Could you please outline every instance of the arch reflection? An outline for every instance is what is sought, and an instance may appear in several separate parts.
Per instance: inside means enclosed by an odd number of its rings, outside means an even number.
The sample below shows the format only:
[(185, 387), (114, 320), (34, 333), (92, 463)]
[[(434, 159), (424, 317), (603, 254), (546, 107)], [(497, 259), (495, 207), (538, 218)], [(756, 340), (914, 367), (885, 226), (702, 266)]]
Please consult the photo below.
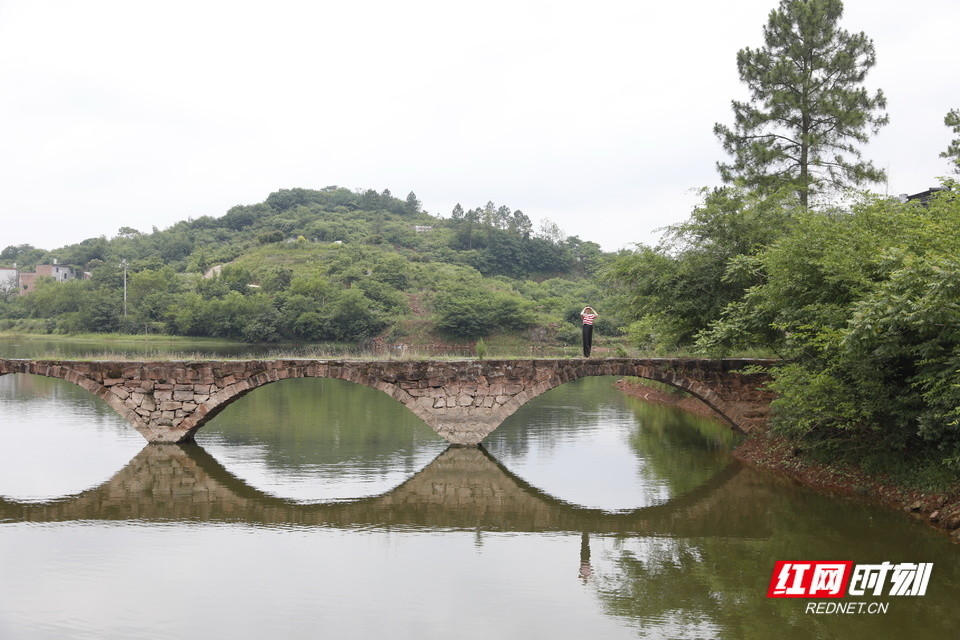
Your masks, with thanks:
[(709, 480), (731, 462), (730, 452), (738, 442), (738, 436), (726, 426), (673, 408), (655, 405), (623, 394), (614, 387), (614, 377), (597, 377), (569, 382), (532, 400), (494, 432), (484, 446), (515, 473), (532, 485), (542, 488), (552, 495), (581, 506), (626, 512), (667, 502), (693, 490)]
[(768, 496), (764, 486), (755, 480), (754, 472), (739, 465), (730, 465), (696, 490), (667, 503), (620, 514), (577, 507), (547, 495), (515, 476), (482, 448), (449, 447), (422, 470), (396, 488), (382, 495), (342, 502), (305, 504), (268, 495), (237, 478), (198, 444), (184, 445), (148, 445), (105, 484), (72, 497), (35, 504), (0, 498), (0, 520), (40, 522), (83, 520), (171, 520), (230, 521), (269, 526), (416, 527), (522, 532), (633, 533), (691, 536), (762, 537), (766, 530), (763, 515)]
[(0, 450), (0, 485), (5, 495), (24, 500), (43, 500), (80, 491), (100, 485), (142, 448), (142, 438), (104, 401), (80, 387), (64, 380), (28, 374), (17, 373), (0, 376), (0, 435), (3, 439), (3, 446)]
[(400, 485), (436, 457), (448, 445), (437, 434), (400, 403), (379, 391), (348, 381), (331, 379), (302, 378), (282, 380), (259, 387), (231, 404), (199, 431), (197, 440), (229, 471), (265, 493), (305, 502), (345, 500), (382, 494)]

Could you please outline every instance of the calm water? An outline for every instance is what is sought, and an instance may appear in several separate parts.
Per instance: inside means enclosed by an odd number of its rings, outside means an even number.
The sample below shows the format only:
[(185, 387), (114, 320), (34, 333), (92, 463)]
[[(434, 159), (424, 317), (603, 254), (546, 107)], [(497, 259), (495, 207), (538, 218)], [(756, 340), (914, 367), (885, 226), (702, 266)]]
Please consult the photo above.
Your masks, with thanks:
[[(957, 637), (960, 584), (957, 546), (899, 513), (821, 497), (780, 479), (739, 466), (728, 455), (736, 441), (724, 427), (623, 397), (608, 378), (582, 380), (554, 389), (530, 403), (492, 434), (483, 449), (450, 448), (416, 417), (384, 394), (337, 380), (286, 380), (257, 390), (233, 404), (199, 432), (196, 446), (148, 445), (105, 404), (69, 382), (11, 374), (0, 380), (0, 639), (69, 638), (538, 638), (848, 638)], [(867, 597), (859, 600), (890, 603), (886, 615), (819, 615), (803, 613), (806, 600), (765, 598), (775, 560), (934, 562), (926, 597)]]

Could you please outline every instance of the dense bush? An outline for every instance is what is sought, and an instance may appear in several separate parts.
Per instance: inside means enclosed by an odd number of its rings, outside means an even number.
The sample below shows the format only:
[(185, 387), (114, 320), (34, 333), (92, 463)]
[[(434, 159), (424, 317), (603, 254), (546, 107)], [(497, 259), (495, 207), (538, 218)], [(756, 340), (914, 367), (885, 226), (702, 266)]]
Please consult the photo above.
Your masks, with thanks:
[(463, 287), (453, 291), (448, 291), (438, 294), (434, 302), (435, 317), (434, 322), (437, 330), (457, 338), (472, 339), (488, 335), (498, 330), (515, 331), (529, 327), (534, 321), (530, 303), (524, 300), (513, 291), (491, 290), (483, 287), (478, 280), (472, 283), (464, 283)]
[(776, 372), (772, 388), (780, 395), (774, 404), (777, 428), (820, 448), (851, 450), (877, 448), (903, 452), (934, 450), (945, 464), (960, 469), (960, 324), (960, 198), (948, 192), (926, 206), (871, 197), (844, 212), (809, 212), (798, 216), (793, 231), (758, 255), (757, 264), (763, 278), (727, 309), (722, 319), (701, 336), (701, 346), (710, 350), (751, 343), (765, 345), (783, 355), (788, 363)]

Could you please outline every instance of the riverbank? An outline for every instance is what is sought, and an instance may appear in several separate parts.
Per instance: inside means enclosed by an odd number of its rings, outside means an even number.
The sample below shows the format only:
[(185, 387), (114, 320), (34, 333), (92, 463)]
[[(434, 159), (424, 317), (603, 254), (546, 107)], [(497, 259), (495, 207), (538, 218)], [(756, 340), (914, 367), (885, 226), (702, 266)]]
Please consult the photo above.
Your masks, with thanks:
[[(768, 470), (791, 478), (799, 483), (824, 493), (899, 509), (950, 536), (951, 540), (960, 544), (960, 484), (944, 491), (928, 492), (905, 486), (888, 477), (869, 473), (851, 465), (828, 464), (811, 460), (793, 443), (784, 438), (765, 432), (748, 436), (733, 452), (734, 457), (747, 465)], [(616, 385), (623, 393), (651, 402), (675, 407), (717, 420), (715, 413), (703, 402), (689, 395), (681, 395), (631, 380), (619, 380)]]

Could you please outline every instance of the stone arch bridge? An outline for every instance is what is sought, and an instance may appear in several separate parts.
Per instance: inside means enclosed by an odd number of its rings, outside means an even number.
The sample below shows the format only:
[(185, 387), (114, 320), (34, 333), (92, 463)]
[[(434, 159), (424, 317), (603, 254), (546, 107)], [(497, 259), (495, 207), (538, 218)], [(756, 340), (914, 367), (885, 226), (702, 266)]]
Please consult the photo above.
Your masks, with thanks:
[(588, 376), (632, 376), (661, 382), (687, 391), (711, 407), (726, 422), (743, 433), (765, 427), (771, 394), (763, 388), (768, 376), (761, 371), (776, 361), (752, 359), (725, 359), (719, 360), (664, 358), (630, 359), (609, 358), (605, 359), (540, 359), (461, 361), (367, 361), (294, 359), (234, 361), (161, 361), (157, 362), (0, 359), (0, 374), (23, 373), (63, 379), (83, 387), (107, 402), (153, 444), (190, 442), (198, 429), (233, 401), (259, 387), (282, 379), (311, 377), (341, 379), (381, 390), (402, 403), (451, 444), (476, 445), (530, 399), (566, 382)]

